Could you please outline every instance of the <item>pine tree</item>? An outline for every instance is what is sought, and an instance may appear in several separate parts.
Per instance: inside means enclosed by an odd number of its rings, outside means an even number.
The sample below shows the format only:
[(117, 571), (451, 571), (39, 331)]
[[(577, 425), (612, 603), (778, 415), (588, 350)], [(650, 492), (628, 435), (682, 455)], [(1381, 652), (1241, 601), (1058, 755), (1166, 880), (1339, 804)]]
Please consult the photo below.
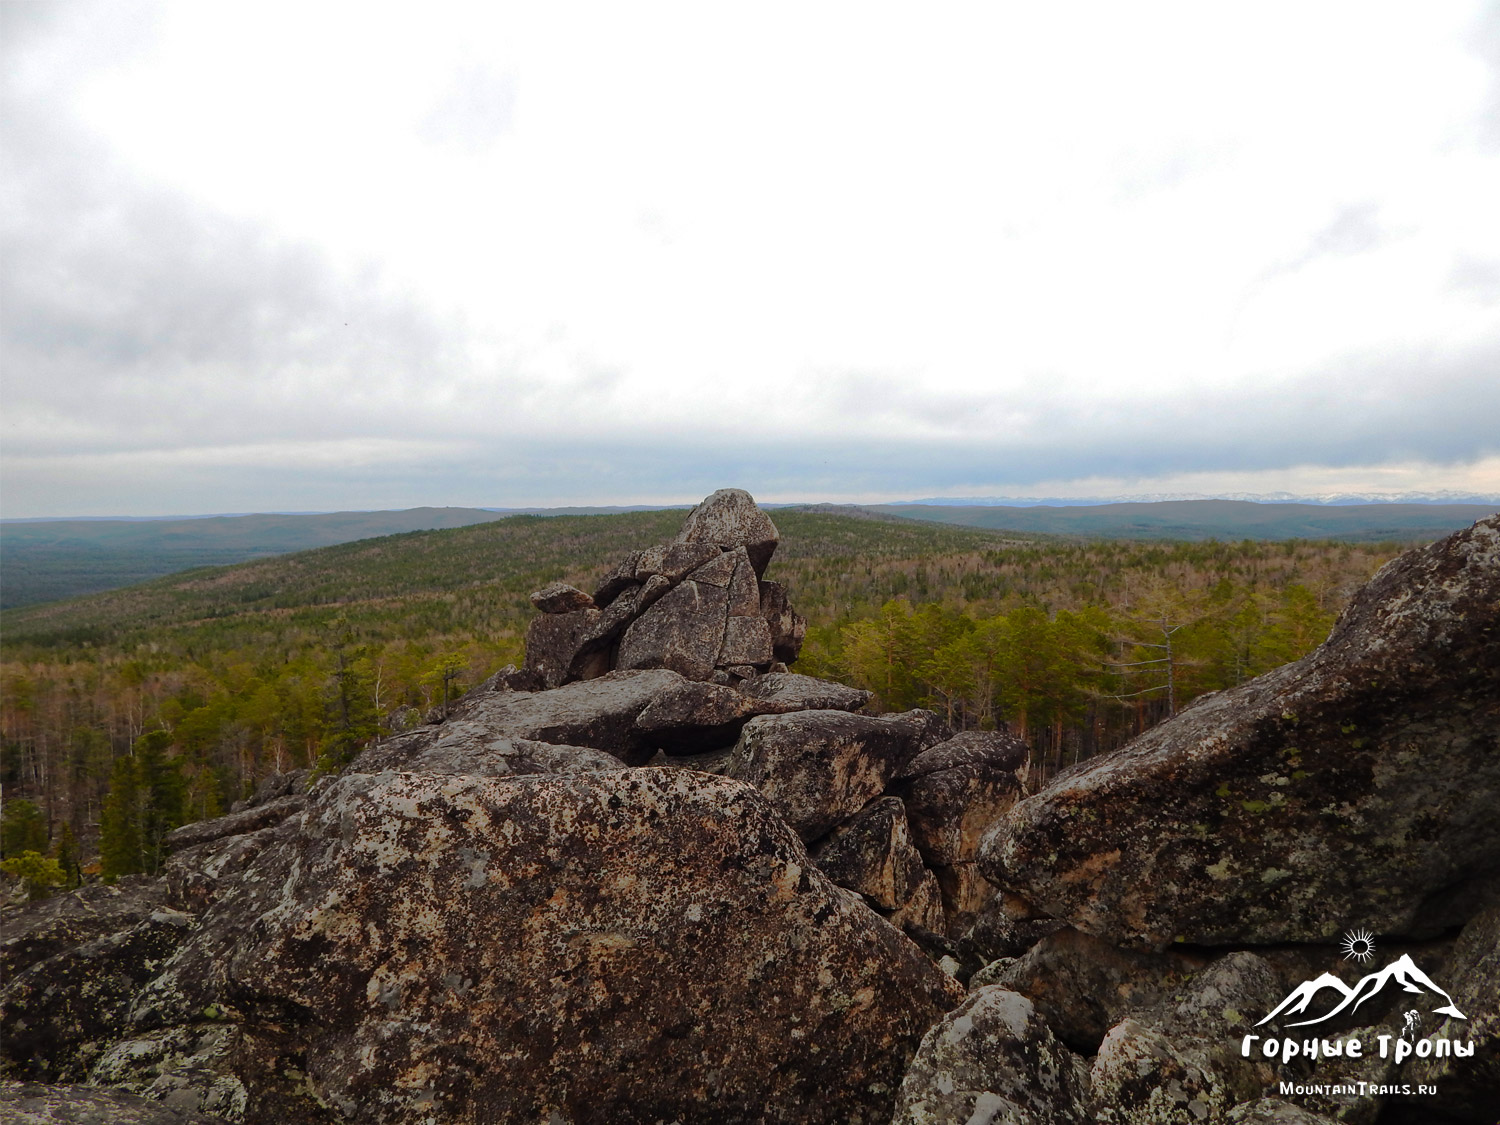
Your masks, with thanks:
[(108, 792), (102, 808), (100, 838), (101, 869), (105, 883), (112, 883), (121, 875), (143, 871), (139, 818), (139, 798), (135, 760), (127, 755), (116, 760), (111, 773)]

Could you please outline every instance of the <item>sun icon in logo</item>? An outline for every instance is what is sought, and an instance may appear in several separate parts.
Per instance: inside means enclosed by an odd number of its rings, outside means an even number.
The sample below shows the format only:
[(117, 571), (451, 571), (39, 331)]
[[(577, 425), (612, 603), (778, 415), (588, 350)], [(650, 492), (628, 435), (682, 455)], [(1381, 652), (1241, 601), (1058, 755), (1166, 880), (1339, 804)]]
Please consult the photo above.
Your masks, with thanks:
[(1365, 964), (1373, 958), (1375, 951), (1374, 935), (1367, 930), (1355, 930), (1344, 933), (1340, 946), (1346, 960), (1355, 960)]

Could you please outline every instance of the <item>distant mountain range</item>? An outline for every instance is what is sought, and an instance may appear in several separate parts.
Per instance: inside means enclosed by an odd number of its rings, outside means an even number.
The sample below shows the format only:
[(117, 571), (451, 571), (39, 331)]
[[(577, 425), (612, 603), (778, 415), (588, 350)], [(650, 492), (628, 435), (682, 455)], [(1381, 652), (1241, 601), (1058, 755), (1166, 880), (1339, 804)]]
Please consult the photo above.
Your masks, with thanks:
[(1129, 503), (1157, 503), (1169, 501), (1232, 500), (1266, 504), (1304, 504), (1326, 506), (1346, 506), (1376, 504), (1426, 504), (1463, 505), (1500, 506), (1500, 494), (1476, 494), (1443, 490), (1430, 492), (1385, 493), (1334, 493), (1310, 495), (1283, 492), (1269, 493), (1155, 493), (1074, 498), (998, 497), (936, 498), (891, 502), (890, 507), (913, 505), (942, 506), (1071, 507)]
[(1218, 499), (1119, 502), (1095, 505), (1060, 505), (1006, 506), (994, 504), (898, 504), (866, 506), (872, 511), (909, 518), (1026, 533), (1121, 539), (1239, 540), (1334, 539), (1354, 541), (1415, 542), (1439, 538), (1500, 510), (1500, 504), (1304, 504)]
[(1403, 955), (1382, 969), (1365, 976), (1351, 988), (1333, 974), (1325, 973), (1311, 981), (1304, 982), (1295, 989), (1269, 1014), (1256, 1025), (1262, 1025), (1283, 1014), (1292, 1015), (1305, 1014), (1320, 993), (1330, 990), (1339, 996), (1339, 1000), (1332, 1009), (1316, 1018), (1289, 1023), (1288, 1027), (1306, 1026), (1329, 1020), (1347, 1010), (1352, 1011), (1382, 991), (1389, 983), (1396, 982), (1404, 992), (1418, 995), (1431, 994), (1442, 997), (1446, 1004), (1431, 1010), (1436, 1014), (1461, 1019), (1468, 1019), (1456, 1006), (1448, 993), (1430, 979), (1407, 955)]

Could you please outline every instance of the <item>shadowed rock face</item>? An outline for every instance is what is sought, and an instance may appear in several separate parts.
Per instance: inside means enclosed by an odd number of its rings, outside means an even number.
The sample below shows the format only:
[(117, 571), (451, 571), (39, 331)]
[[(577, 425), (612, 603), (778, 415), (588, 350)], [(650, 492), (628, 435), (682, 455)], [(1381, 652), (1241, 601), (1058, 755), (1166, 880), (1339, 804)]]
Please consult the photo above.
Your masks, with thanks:
[(1016, 805), (982, 843), (981, 863), (987, 877), (1077, 928), (1124, 944), (1161, 949), (1178, 940), (1204, 944), (1328, 941), (1352, 926), (1391, 936), (1429, 937), (1470, 917), (1500, 877), (1500, 662), (1500, 516), (1389, 563), (1349, 605), (1327, 642), (1308, 657), (1233, 690), (1206, 698), (1121, 750), (1061, 776), (1043, 792)]
[(962, 992), (899, 933), (821, 875), (767, 801), (747, 785), (682, 770), (644, 770), (503, 779), (396, 774), (348, 775), (315, 797), (294, 832), (262, 852), (241, 880), (206, 911), (198, 930), (136, 1005), (137, 1036), (145, 1037), (219, 1011), (251, 1028), (273, 1016), (305, 1045), (308, 1081), (319, 1098), (355, 1122), (547, 1120), (552, 1112), (569, 1121), (883, 1121), (921, 1034)]

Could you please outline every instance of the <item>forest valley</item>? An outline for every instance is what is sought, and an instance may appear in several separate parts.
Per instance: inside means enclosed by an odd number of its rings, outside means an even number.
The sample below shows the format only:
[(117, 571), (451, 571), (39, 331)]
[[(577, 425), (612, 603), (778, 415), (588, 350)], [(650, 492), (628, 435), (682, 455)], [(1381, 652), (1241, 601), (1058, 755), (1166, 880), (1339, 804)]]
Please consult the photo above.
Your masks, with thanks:
[[(194, 571), (142, 586), (8, 614), (0, 681), (0, 775), (5, 797), (0, 839), (4, 868), (38, 894), (91, 877), (160, 872), (165, 833), (187, 822), (221, 815), (271, 773), (338, 770), (371, 740), (439, 718), (453, 699), (507, 663), (520, 663), (531, 589), (559, 578), (587, 588), (610, 554), (657, 540), (682, 514), (643, 512), (617, 516), (517, 518), (470, 528), (399, 535), (235, 566)], [(1344, 603), (1401, 544), (1314, 542), (1085, 542), (778, 510), (783, 546), (771, 568), (810, 623), (795, 670), (872, 690), (879, 711), (932, 708), (957, 729), (1008, 728), (1031, 746), (1033, 782), (1124, 743), (1205, 693), (1230, 687), (1310, 652), (1324, 639)]]

